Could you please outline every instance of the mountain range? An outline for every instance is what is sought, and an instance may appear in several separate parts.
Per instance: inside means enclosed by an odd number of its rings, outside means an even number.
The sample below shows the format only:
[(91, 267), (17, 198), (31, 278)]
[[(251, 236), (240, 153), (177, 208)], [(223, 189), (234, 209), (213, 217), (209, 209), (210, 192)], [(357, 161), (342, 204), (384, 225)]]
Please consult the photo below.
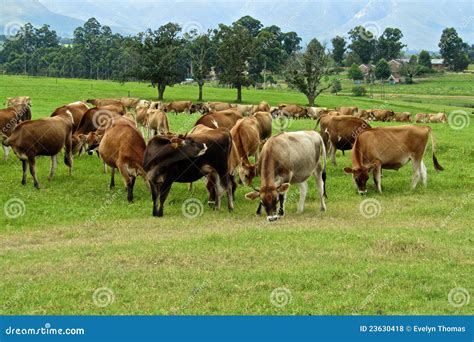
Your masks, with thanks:
[(442, 30), (446, 27), (455, 27), (465, 42), (474, 43), (474, 2), (461, 0), (454, 1), (444, 0), (435, 1), (421, 0), (296, 0), (249, 0), (243, 1), (229, 0), (120, 0), (116, 1), (106, 0), (0, 0), (2, 5), (0, 15), (0, 25), (7, 34), (23, 23), (30, 22), (35, 25), (49, 24), (61, 36), (70, 38), (74, 29), (90, 17), (94, 17), (105, 25), (109, 25), (113, 31), (123, 34), (134, 34), (149, 28), (155, 29), (167, 22), (178, 22), (186, 32), (191, 29), (204, 30), (215, 27), (220, 23), (228, 24), (245, 15), (249, 15), (261, 21), (265, 25), (278, 25), (284, 31), (296, 31), (306, 42), (315, 37), (321, 41), (329, 43), (330, 39), (336, 35), (346, 36), (349, 29), (361, 24), (377, 35), (382, 33), (385, 27), (399, 27), (404, 35), (403, 40), (409, 50), (418, 50), (425, 49), (436, 52)]

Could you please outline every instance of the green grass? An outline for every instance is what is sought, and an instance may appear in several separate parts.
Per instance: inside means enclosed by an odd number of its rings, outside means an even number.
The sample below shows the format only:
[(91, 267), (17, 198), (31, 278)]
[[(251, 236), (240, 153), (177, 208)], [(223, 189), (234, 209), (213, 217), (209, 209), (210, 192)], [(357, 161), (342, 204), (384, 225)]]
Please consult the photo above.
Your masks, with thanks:
[[(384, 195), (376, 194), (371, 180), (367, 198), (377, 199), (381, 209), (378, 216), (368, 219), (360, 214), (360, 205), (364, 198), (357, 196), (350, 177), (341, 170), (350, 164), (350, 153), (337, 156), (338, 167), (328, 165), (327, 193), (327, 212), (321, 215), (312, 180), (304, 214), (295, 214), (298, 188), (290, 187), (286, 218), (271, 224), (255, 217), (256, 203), (245, 200), (243, 195), (251, 189), (239, 187), (236, 193), (235, 212), (213, 211), (206, 204), (207, 197), (203, 181), (196, 182), (191, 194), (183, 183), (174, 185), (165, 207), (165, 218), (151, 218), (151, 199), (143, 181), (137, 180), (134, 204), (128, 204), (118, 176), (115, 191), (108, 190), (109, 174), (103, 174), (101, 162), (96, 156), (81, 156), (74, 159), (74, 175), (68, 176), (66, 167), (61, 164), (53, 181), (48, 183), (49, 158), (38, 158), (37, 171), (42, 188), (36, 191), (29, 176), (27, 186), (21, 186), (21, 164), (13, 154), (8, 161), (0, 161), (0, 206), (15, 198), (24, 202), (24, 215), (10, 219), (3, 210), (0, 220), (0, 314), (353, 314), (474, 314), (473, 302), (457, 309), (448, 303), (448, 294), (452, 288), (464, 287), (473, 295), (474, 240), (472, 211), (474, 184), (472, 136), (474, 124), (458, 130), (439, 124), (432, 126), (437, 139), (438, 159), (446, 170), (435, 174), (428, 152), (425, 159), (429, 175), (428, 188), (410, 189), (411, 169), (409, 165), (397, 172), (384, 170), (383, 181)], [(102, 81), (32, 78), (1, 76), (0, 97), (27, 95), (33, 97), (33, 118), (49, 115), (55, 107), (65, 103), (90, 97), (113, 97), (130, 95), (152, 99), (157, 91), (146, 84), (134, 83), (120, 84)], [(390, 98), (386, 101), (326, 95), (318, 97), (318, 105), (330, 107), (355, 104), (363, 108), (384, 106), (398, 110), (433, 112), (464, 109), (438, 101), (417, 103)], [(264, 99), (273, 104), (283, 102), (305, 104), (305, 97), (293, 92), (244, 90), (244, 101), (254, 103)], [(177, 86), (166, 90), (166, 99), (194, 99), (198, 90), (191, 86)], [(182, 205), (187, 198), (197, 198), (203, 205), (203, 215), (193, 219), (183, 216)], [(198, 116), (169, 115), (172, 130), (183, 132), (191, 128)], [(107, 287), (114, 293), (114, 302), (106, 307), (97, 307), (92, 299), (95, 289)], [(281, 309), (271, 304), (270, 297), (273, 290), (282, 287), (290, 290), (292, 301)], [(236, 91), (222, 88), (204, 88), (206, 100), (233, 100)], [(289, 130), (313, 129), (314, 120), (292, 121)]]

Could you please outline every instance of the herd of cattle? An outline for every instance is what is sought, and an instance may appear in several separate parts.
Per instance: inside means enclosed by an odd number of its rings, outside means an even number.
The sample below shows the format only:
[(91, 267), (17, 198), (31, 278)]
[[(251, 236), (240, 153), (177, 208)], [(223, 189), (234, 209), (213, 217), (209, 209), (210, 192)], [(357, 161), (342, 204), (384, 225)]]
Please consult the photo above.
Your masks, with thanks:
[[(396, 113), (390, 110), (365, 110), (352, 107), (333, 109), (282, 104), (272, 108), (265, 102), (250, 106), (216, 102), (194, 104), (190, 101), (176, 101), (167, 104), (132, 98), (108, 99), (93, 99), (67, 104), (55, 109), (50, 117), (32, 120), (30, 97), (7, 98), (7, 108), (0, 110), (1, 139), (6, 160), (10, 147), (23, 164), (22, 185), (26, 184), (28, 166), (36, 188), (40, 186), (36, 174), (35, 160), (37, 156), (51, 156), (49, 179), (53, 178), (57, 165), (57, 156), (64, 149), (64, 162), (72, 172), (73, 156), (85, 152), (91, 155), (95, 152), (111, 170), (110, 189), (115, 186), (115, 169), (119, 170), (127, 190), (128, 201), (132, 202), (135, 181), (138, 176), (143, 177), (152, 195), (154, 216), (163, 216), (163, 207), (173, 182), (192, 183), (205, 176), (210, 205), (217, 209), (221, 207), (221, 199), (226, 193), (228, 209), (233, 210), (237, 181), (254, 190), (244, 196), (249, 200), (259, 199), (257, 215), (264, 207), (268, 221), (273, 221), (284, 215), (285, 196), (291, 184), (298, 184), (300, 188), (298, 211), (302, 213), (308, 188), (307, 180), (314, 175), (322, 212), (326, 210), (326, 156), (336, 165), (336, 151), (352, 150), (352, 168), (346, 167), (345, 172), (350, 173), (360, 194), (367, 193), (366, 185), (371, 171), (377, 190), (381, 192), (381, 169), (398, 169), (411, 160), (413, 167), (412, 187), (415, 188), (420, 178), (425, 186), (427, 181), (427, 173), (423, 158), (428, 140), (431, 134), (433, 164), (437, 172), (443, 170), (435, 155), (435, 141), (430, 127), (411, 125), (371, 128), (370, 120), (411, 122), (411, 113)], [(283, 117), (300, 118), (307, 117), (316, 119), (321, 133), (312, 130), (280, 133), (272, 136), (272, 121)], [(185, 134), (170, 133), (167, 114), (172, 113), (201, 113), (192, 130)], [(447, 122), (444, 114), (420, 114), (416, 115), (416, 122)], [(260, 177), (260, 185), (257, 189), (252, 185), (255, 177)], [(255, 163), (250, 162), (253, 155)]]

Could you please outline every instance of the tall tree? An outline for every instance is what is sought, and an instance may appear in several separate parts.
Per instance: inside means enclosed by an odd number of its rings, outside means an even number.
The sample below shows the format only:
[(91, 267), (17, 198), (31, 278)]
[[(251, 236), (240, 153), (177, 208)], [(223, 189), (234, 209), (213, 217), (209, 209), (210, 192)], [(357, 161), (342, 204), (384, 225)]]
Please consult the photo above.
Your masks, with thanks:
[(431, 61), (431, 57), (428, 51), (424, 50), (422, 50), (419, 55), (418, 62), (418, 64), (429, 69), (433, 68), (432, 67)]
[(191, 66), (193, 77), (197, 82), (199, 89), (198, 101), (203, 101), (203, 96), (202, 92), (205, 80), (209, 75), (212, 66), (215, 60), (215, 46), (214, 46), (210, 31), (205, 34), (198, 35), (196, 31), (192, 31), (188, 34), (184, 34), (188, 42), (188, 50), (191, 61)]
[(451, 70), (460, 71), (466, 68), (469, 63), (469, 60), (467, 56), (467, 52), (468, 46), (458, 35), (457, 31), (453, 27), (444, 29), (438, 45), (440, 49), (440, 53), (444, 60), (444, 64)]
[(245, 27), (251, 35), (253, 37), (257, 37), (260, 31), (263, 26), (260, 21), (248, 15), (238, 19), (235, 23), (238, 25)]
[(250, 74), (251, 65), (250, 64), (255, 55), (256, 48), (255, 39), (247, 28), (235, 22), (231, 27), (223, 24), (219, 24), (219, 29), (216, 33), (216, 37), (218, 46), (217, 51), (217, 59), (216, 66), (220, 82), (226, 84), (230, 84), (237, 89), (237, 102), (242, 102), (242, 87), (252, 84), (252, 76), (258, 75), (261, 70), (253, 69), (253, 75)]
[(332, 56), (337, 65), (341, 66), (344, 58), (344, 54), (346, 50), (346, 42), (345, 38), (338, 36), (337, 36), (331, 40), (333, 48), (332, 52)]
[(364, 78), (364, 74), (363, 73), (360, 69), (357, 64), (352, 64), (352, 65), (348, 71), (348, 76), (349, 78), (355, 80), (353, 81), (361, 80)]
[(295, 88), (307, 97), (309, 106), (314, 106), (315, 100), (320, 93), (326, 89), (330, 88), (331, 84), (328, 79), (329, 69), (329, 55), (323, 45), (316, 39), (312, 39), (308, 44), (304, 52), (298, 52), (293, 54), (292, 58), (289, 59), (285, 77), (289, 85)]
[(376, 46), (377, 42), (376, 38), (373, 33), (368, 30), (362, 26), (358, 26), (348, 32), (351, 43), (348, 47), (355, 53), (359, 56), (362, 62), (366, 64), (370, 62), (375, 51)]
[(406, 45), (401, 42), (403, 35), (400, 29), (396, 28), (391, 28), (387, 27), (384, 31), (382, 35), (378, 38), (376, 46), (376, 50), (374, 58), (376, 62), (382, 58), (389, 60), (399, 58), (401, 51)]
[(381, 80), (383, 81), (390, 77), (391, 73), (391, 71), (390, 66), (386, 60), (382, 58), (382, 59), (379, 60), (375, 67), (375, 72), (374, 70), (375, 76), (376, 78)]

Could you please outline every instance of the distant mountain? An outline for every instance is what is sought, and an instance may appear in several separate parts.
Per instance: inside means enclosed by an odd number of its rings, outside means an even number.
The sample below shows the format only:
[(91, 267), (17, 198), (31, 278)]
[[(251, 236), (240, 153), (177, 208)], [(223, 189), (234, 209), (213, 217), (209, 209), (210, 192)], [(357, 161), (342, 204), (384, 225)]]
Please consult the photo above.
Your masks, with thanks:
[(474, 2), (470, 0), (449, 1), (445, 0), (430, 1), (426, 0), (295, 0), (251, 0), (243, 1), (229, 0), (118, 0), (83, 0), (79, 1), (45, 0), (0, 0), (7, 4), (7, 11), (2, 10), (0, 24), (10, 21), (30, 21), (37, 25), (47, 22), (62, 35), (71, 35), (74, 28), (90, 17), (95, 17), (103, 24), (109, 25), (116, 32), (124, 34), (134, 34), (147, 28), (155, 29), (166, 22), (178, 22), (187, 30), (195, 28), (204, 30), (215, 27), (220, 23), (228, 24), (245, 15), (250, 15), (262, 21), (264, 25), (276, 24), (284, 31), (296, 31), (306, 42), (314, 37), (327, 42), (336, 35), (346, 35), (349, 30), (358, 25), (364, 25), (376, 34), (380, 34), (387, 27), (399, 27), (404, 35), (404, 41), (410, 50), (426, 49), (436, 51), (442, 30), (446, 27), (455, 27), (464, 40), (470, 43), (474, 43)]

